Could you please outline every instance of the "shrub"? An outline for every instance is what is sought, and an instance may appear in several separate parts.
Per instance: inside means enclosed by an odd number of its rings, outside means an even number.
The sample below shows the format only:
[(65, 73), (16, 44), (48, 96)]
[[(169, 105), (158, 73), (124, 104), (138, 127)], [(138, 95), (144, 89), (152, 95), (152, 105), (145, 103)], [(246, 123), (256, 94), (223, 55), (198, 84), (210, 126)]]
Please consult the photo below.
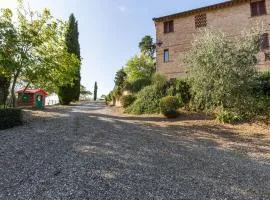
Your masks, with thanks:
[(167, 91), (167, 95), (172, 96), (178, 96), (179, 99), (181, 99), (181, 103), (186, 104), (188, 104), (190, 102), (191, 96), (190, 88), (191, 88), (188, 82), (184, 80), (178, 79), (174, 79), (170, 81), (170, 86), (168, 90)]
[(152, 78), (152, 84), (159, 88), (160, 89), (166, 89), (166, 88), (168, 85), (167, 77), (163, 74), (159, 73), (155, 73)]
[(126, 96), (122, 96), (120, 100), (121, 104), (122, 104), (123, 108), (126, 108), (132, 104), (136, 99), (134, 95), (124, 95)]
[(22, 113), (20, 109), (15, 109), (10, 108), (6, 109), (0, 109), (0, 130), (1, 130), (9, 128), (23, 124), (22, 123)]
[(253, 93), (257, 95), (264, 96), (270, 96), (270, 72), (259, 72), (255, 77), (255, 81), (254, 79), (255, 84), (253, 89)]
[(127, 90), (128, 90), (133, 93), (136, 93), (143, 89), (145, 87), (151, 84), (151, 80), (149, 79), (143, 78), (130, 82), (126, 82), (124, 89)]
[(241, 116), (237, 115), (237, 113), (230, 111), (222, 110), (218, 112), (217, 115), (217, 119), (219, 122), (226, 123), (231, 123), (229, 124), (236, 122), (238, 122), (244, 119)]
[(186, 63), (190, 69), (189, 74), (192, 81), (192, 87), (193, 101), (198, 109), (207, 110), (212, 110), (218, 107), (222, 107), (226, 109), (231, 110), (242, 116), (246, 113), (247, 115), (251, 111), (254, 100), (252, 93), (253, 78), (256, 73), (255, 66), (257, 62), (256, 56), (259, 51), (258, 45), (259, 33), (260, 32), (252, 30), (243, 34), (237, 38), (231, 39), (227, 37), (225, 33), (206, 30), (197, 38), (196, 38), (190, 51), (186, 56)]
[(163, 94), (158, 87), (154, 85), (150, 85), (141, 90), (137, 95), (137, 98), (132, 105), (128, 107), (125, 111), (125, 112), (135, 114), (148, 114), (159, 113), (160, 109), (159, 108), (159, 102), (161, 97), (162, 99), (163, 95)]
[(179, 114), (178, 110), (179, 108), (179, 102), (177, 98), (177, 97), (172, 96), (168, 96), (163, 98), (160, 100), (160, 110), (163, 115), (169, 118), (176, 118)]

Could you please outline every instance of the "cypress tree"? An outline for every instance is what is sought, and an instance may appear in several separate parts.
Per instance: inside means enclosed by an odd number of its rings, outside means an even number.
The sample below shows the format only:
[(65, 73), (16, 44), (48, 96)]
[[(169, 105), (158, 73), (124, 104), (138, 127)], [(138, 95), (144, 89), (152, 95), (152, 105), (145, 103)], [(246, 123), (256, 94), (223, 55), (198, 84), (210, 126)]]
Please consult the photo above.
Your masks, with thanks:
[(97, 99), (97, 91), (98, 89), (97, 82), (95, 82), (94, 89), (94, 101), (98, 100)]
[[(77, 56), (79, 60), (81, 60), (80, 51), (79, 37), (78, 26), (78, 22), (75, 17), (72, 13), (69, 18), (68, 28), (65, 39), (67, 45), (68, 51), (68, 52)], [(81, 79), (80, 72), (80, 64), (77, 68), (76, 73), (76, 77), (74, 77), (73, 83), (72, 87), (70, 83), (70, 85), (65, 85), (59, 88), (59, 90), (58, 94), (60, 99), (65, 99), (65, 100), (64, 104), (68, 104), (73, 100), (77, 101), (79, 100), (80, 92), (80, 83)], [(66, 94), (69, 97), (65, 97)]]

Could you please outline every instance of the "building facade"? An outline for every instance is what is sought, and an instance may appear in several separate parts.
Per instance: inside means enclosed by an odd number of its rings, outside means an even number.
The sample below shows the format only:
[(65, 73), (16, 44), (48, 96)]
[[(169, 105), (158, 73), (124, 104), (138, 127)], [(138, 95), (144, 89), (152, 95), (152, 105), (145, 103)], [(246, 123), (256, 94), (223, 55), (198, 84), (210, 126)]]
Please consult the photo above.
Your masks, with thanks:
[(166, 16), (155, 18), (154, 19), (156, 30), (157, 46), (156, 50), (157, 64), (156, 68), (158, 72), (166, 74), (168, 78), (173, 78), (187, 75), (188, 69), (181, 63), (181, 56), (191, 48), (194, 37), (203, 28), (207, 28), (220, 30), (226, 33), (230, 37), (234, 37), (240, 34), (245, 29), (259, 24), (263, 26), (265, 31), (261, 38), (262, 38), (261, 44), (262, 50), (258, 56), (258, 63), (257, 67), (261, 70), (270, 70), (270, 52), (269, 45), (270, 23), (270, 0), (233, 0), (205, 7)]

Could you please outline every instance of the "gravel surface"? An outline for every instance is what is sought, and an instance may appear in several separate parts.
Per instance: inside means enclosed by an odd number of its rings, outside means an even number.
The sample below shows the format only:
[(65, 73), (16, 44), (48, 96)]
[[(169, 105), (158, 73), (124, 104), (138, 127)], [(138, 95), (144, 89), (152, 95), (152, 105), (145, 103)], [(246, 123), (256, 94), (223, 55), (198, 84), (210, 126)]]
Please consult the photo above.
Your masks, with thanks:
[[(0, 131), (0, 199), (6, 200), (13, 199), (50, 199), (54, 200), (83, 199), (126, 199), (131, 200), (152, 199), (157, 200), (166, 199), (215, 199), (219, 200), (226, 199), (241, 199), (245, 200), (252, 199), (270, 199), (270, 161), (261, 157), (253, 157), (222, 146), (215, 140), (195, 133), (201, 132), (199, 127), (191, 124), (184, 126), (158, 126), (145, 123), (139, 120), (135, 120), (131, 117), (119, 116), (112, 114), (110, 109), (100, 104), (88, 104), (66, 107), (48, 108), (44, 111), (28, 112), (28, 122), (23, 126), (7, 130)], [(221, 130), (215, 129), (215, 133), (223, 133), (215, 136), (220, 138), (224, 134)], [(231, 142), (229, 137), (223, 136), (223, 141)], [(210, 134), (206, 129), (203, 134)], [(242, 143), (249, 142), (241, 140)]]

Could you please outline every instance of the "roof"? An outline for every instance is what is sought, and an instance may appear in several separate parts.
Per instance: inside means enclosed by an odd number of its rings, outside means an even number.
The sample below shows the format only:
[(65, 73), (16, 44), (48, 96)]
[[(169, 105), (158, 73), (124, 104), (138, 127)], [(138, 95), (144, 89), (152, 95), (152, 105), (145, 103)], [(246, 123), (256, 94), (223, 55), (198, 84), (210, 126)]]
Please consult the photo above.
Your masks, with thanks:
[(182, 12), (181, 12), (174, 14), (160, 17), (152, 19), (156, 22), (158, 22), (171, 19), (174, 18), (181, 17), (198, 13), (222, 8), (229, 7), (236, 5), (237, 5), (251, 1), (249, 0), (230, 0), (232, 1), (227, 1), (220, 3), (208, 6), (195, 9)]
[(28, 89), (24, 91), (24, 89), (20, 89), (22, 90), (17, 91), (17, 93), (21, 93), (32, 94), (41, 93), (45, 95), (46, 97), (48, 94), (48, 92), (44, 91), (46, 90), (40, 89)]

